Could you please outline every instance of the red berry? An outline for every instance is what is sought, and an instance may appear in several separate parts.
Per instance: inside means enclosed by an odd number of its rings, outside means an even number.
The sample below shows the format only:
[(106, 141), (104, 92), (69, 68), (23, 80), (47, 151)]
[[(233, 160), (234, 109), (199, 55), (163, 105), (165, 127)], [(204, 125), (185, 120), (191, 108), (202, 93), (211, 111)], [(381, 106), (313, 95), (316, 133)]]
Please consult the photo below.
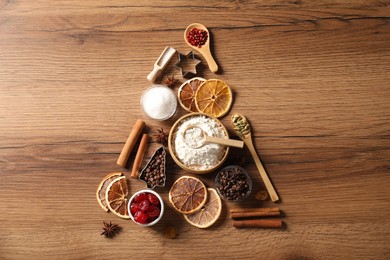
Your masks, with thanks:
[(141, 193), (137, 194), (134, 198), (135, 203), (136, 202), (140, 202), (144, 200), (148, 199), (148, 197), (146, 193)]
[(155, 205), (159, 205), (160, 203), (160, 202), (156, 195), (149, 193), (148, 195), (148, 199), (151, 203)]
[(139, 203), (133, 202), (132, 202), (130, 206), (130, 211), (133, 216), (139, 209)]
[(141, 211), (137, 211), (134, 215), (134, 220), (139, 223), (143, 224), (146, 223), (146, 222), (148, 218), (147, 214), (145, 214), (145, 213)]
[(143, 211), (144, 212), (148, 211), (150, 207), (151, 204), (150, 203), (148, 199), (146, 199), (142, 201), (139, 204), (139, 209)]
[(156, 218), (160, 215), (160, 209), (156, 206), (152, 204), (149, 209), (146, 213), (147, 213), (148, 217), (154, 220)]

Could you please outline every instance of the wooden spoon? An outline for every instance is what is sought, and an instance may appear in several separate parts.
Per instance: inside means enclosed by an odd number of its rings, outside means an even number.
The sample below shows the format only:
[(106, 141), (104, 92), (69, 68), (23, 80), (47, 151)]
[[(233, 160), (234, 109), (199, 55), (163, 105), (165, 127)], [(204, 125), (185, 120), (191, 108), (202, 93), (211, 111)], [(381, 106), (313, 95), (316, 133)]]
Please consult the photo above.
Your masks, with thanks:
[[(203, 25), (199, 23), (194, 23), (189, 25), (186, 29), (184, 33), (184, 38), (186, 43), (192, 48), (196, 50), (203, 55), (207, 62), (210, 70), (215, 74), (218, 70), (218, 66), (213, 57), (210, 50), (210, 34), (207, 28)], [(187, 36), (187, 34), (194, 28), (201, 29), (207, 32), (208, 37), (206, 43), (199, 48), (199, 47), (191, 45), (188, 41)]]
[[(253, 158), (257, 168), (260, 173), (262, 179), (264, 183), (272, 201), (275, 202), (279, 200), (279, 198), (266, 172), (256, 151), (253, 144), (251, 134), (249, 122), (247, 120), (242, 114), (237, 113), (232, 115), (232, 124), (237, 134), (244, 142), (248, 148)], [(234, 118), (238, 117), (237, 116), (242, 118), (246, 123), (245, 124), (238, 127), (237, 128), (237, 123), (234, 122)], [(237, 129), (240, 128), (244, 128), (242, 127), (246, 126), (245, 130), (241, 131)]]
[(174, 48), (167, 46), (161, 54), (155, 63), (152, 72), (149, 73), (147, 77), (148, 80), (154, 82), (157, 76), (158, 72), (159, 72), (164, 69), (172, 58), (176, 51)]

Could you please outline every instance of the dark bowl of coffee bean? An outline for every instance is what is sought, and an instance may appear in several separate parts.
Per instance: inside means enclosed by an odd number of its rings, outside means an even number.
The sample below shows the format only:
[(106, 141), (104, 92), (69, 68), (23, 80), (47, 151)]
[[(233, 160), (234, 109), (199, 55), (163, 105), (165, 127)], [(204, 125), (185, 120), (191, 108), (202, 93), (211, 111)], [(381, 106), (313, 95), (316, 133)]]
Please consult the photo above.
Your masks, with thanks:
[(164, 187), (165, 186), (166, 176), (165, 170), (166, 160), (166, 153), (165, 149), (162, 146), (156, 150), (152, 156), (149, 161), (141, 172), (138, 178), (146, 183), (148, 188), (152, 189), (156, 186)]
[(220, 196), (224, 199), (230, 201), (241, 201), (248, 197), (252, 189), (252, 183), (251, 179), (247, 173), (242, 167), (234, 165), (226, 167), (219, 171), (215, 178), (215, 183), (216, 189)]

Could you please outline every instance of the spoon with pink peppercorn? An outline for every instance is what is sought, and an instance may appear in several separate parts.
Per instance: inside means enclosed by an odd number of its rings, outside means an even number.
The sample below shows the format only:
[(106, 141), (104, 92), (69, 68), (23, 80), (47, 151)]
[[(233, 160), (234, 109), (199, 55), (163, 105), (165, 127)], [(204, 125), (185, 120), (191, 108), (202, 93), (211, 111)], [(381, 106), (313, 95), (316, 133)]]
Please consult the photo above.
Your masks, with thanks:
[(213, 57), (210, 50), (210, 34), (207, 28), (203, 25), (199, 23), (193, 23), (188, 26), (185, 31), (184, 36), (185, 42), (192, 48), (198, 51), (206, 60), (208, 64), (210, 70), (215, 73), (218, 71), (218, 66)]

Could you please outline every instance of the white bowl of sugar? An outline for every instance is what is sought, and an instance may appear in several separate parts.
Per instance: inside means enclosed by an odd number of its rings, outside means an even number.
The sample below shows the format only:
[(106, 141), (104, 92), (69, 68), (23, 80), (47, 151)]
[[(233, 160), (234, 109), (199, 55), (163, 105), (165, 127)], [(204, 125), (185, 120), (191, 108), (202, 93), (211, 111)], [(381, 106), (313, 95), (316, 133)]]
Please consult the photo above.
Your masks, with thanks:
[(145, 90), (141, 97), (141, 108), (145, 115), (152, 119), (159, 121), (163, 121), (168, 119), (172, 117), (175, 113), (177, 109), (177, 98), (174, 92), (169, 88), (165, 86), (161, 85), (153, 85)]

